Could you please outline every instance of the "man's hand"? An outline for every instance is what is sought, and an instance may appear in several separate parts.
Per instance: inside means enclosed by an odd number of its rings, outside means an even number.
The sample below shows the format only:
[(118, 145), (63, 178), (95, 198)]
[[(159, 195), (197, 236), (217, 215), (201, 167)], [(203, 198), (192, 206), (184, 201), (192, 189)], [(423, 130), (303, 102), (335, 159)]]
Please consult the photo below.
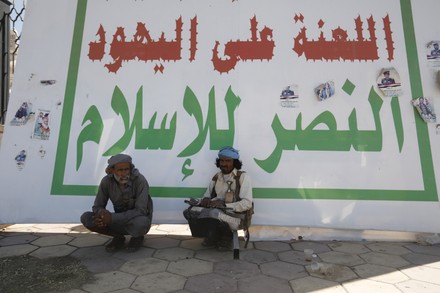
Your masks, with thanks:
[(112, 220), (112, 216), (110, 212), (109, 211), (105, 209), (101, 209), (95, 217), (94, 215), (94, 221), (96, 226), (101, 227), (105, 227), (110, 224)]
[(210, 206), (211, 200), (208, 198), (206, 197), (202, 199), (199, 205), (199, 206), (204, 207), (206, 208)]
[(223, 200), (213, 200), (215, 201), (210, 201), (209, 207), (212, 208), (225, 208), (226, 206)]

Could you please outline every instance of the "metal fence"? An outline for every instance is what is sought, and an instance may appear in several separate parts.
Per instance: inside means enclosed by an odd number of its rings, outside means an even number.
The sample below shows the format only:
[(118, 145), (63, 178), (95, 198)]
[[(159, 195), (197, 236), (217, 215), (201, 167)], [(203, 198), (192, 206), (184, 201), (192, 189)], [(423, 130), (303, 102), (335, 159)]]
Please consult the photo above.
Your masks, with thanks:
[(1, 15), (0, 26), (1, 56), (0, 61), (1, 78), (0, 82), (1, 86), (0, 99), (0, 123), (4, 125), (12, 80), (15, 69), (15, 63), (19, 47), (21, 35), (21, 28), (24, 20), (25, 6), (25, 0), (15, 1), (0, 0), (0, 17)]

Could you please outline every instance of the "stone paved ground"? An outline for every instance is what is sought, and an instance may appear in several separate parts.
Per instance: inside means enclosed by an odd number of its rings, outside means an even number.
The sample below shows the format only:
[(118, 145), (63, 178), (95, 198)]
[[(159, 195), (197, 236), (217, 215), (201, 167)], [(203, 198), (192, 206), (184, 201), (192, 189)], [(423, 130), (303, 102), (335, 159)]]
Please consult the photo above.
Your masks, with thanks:
[[(201, 246), (201, 239), (191, 237), (187, 225), (155, 225), (148, 234), (141, 249), (133, 254), (122, 250), (112, 254), (104, 251), (104, 244), (109, 241), (108, 237), (90, 233), (77, 224), (19, 224), (15, 225), (3, 225), (0, 234), (0, 260), (10, 257), (25, 255), (44, 260), (55, 258), (75, 258), (92, 274), (92, 279), (76, 288), (67, 291), (72, 293), (89, 292), (203, 292), (239, 292), (243, 293), (312, 292), (440, 292), (440, 246), (436, 245), (425, 246), (414, 243), (319, 241), (252, 241), (246, 250), (241, 242), (240, 260), (234, 260), (232, 251), (220, 252), (214, 249), (208, 249)], [(306, 261), (304, 251), (307, 248), (313, 249), (317, 257), (319, 270), (313, 270), (310, 262)], [(9, 278), (2, 273), (0, 278)]]

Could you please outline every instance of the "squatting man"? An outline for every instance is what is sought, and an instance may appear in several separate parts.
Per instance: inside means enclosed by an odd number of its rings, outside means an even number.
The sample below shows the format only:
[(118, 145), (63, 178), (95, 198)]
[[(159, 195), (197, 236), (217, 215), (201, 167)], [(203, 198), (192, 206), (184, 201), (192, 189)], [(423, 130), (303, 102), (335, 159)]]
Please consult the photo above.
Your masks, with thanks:
[[(126, 249), (133, 252), (137, 250), (142, 246), (145, 234), (150, 230), (153, 211), (153, 205), (151, 197), (149, 193), (149, 185), (146, 179), (135, 167), (130, 156), (123, 154), (118, 154), (108, 159), (108, 165), (106, 169), (107, 175), (102, 178), (91, 212), (85, 212), (81, 217), (81, 221), (84, 226), (91, 231), (106, 235), (113, 236), (111, 242), (106, 245), (106, 251), (113, 252), (125, 247), (125, 235), (130, 235), (131, 237)], [(110, 212), (106, 207), (109, 200), (113, 203), (114, 212)]]

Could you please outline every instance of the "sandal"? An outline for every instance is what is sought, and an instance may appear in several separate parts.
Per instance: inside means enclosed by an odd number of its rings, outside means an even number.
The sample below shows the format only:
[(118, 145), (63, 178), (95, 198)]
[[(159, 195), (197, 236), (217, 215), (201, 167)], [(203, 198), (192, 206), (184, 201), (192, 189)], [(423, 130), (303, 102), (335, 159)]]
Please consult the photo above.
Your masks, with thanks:
[(105, 246), (105, 248), (107, 252), (114, 252), (118, 250), (123, 248), (125, 244), (125, 237), (123, 236), (115, 236), (110, 243)]
[(139, 236), (141, 237), (132, 237), (129, 242), (127, 248), (128, 251), (133, 252), (137, 251), (143, 244), (144, 236)]

